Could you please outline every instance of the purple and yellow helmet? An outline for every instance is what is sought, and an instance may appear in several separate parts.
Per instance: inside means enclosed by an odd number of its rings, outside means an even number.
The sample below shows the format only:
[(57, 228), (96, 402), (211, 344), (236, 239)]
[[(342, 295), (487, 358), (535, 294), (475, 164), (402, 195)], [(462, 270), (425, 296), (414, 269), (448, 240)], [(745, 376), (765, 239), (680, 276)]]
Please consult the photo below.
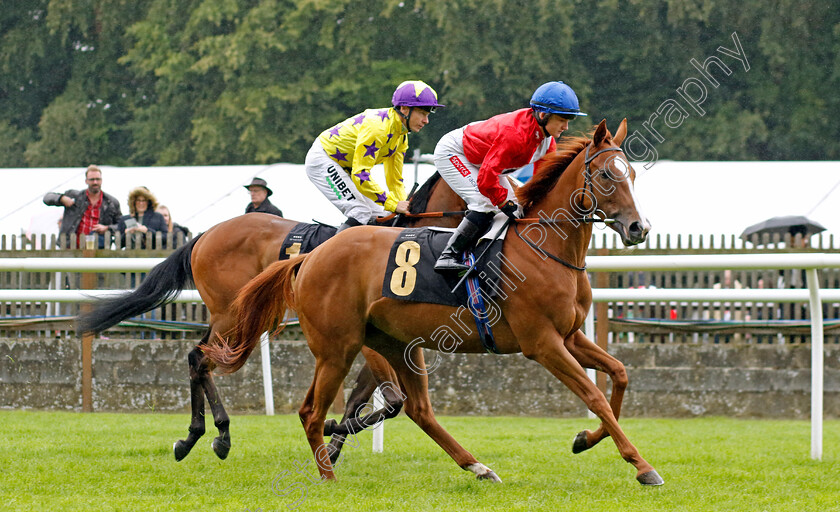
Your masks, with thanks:
[(422, 81), (403, 81), (396, 89), (392, 98), (392, 104), (396, 107), (403, 106), (424, 108), (433, 112), (436, 107), (444, 107), (444, 105), (438, 103), (438, 96), (434, 89)]

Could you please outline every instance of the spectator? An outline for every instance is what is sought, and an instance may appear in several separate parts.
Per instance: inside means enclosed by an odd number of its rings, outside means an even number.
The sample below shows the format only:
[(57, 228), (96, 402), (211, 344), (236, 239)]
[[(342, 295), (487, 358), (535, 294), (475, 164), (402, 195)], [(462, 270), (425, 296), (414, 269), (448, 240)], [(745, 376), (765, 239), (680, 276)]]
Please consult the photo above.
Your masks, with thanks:
[[(168, 231), (167, 224), (161, 214), (155, 211), (158, 205), (156, 198), (145, 186), (135, 187), (129, 194), (128, 201), (130, 215), (126, 215), (119, 220), (117, 230), (124, 234), (126, 238), (134, 238), (128, 235), (151, 233), (154, 247), (155, 242), (155, 234), (159, 232), (165, 236)], [(140, 246), (145, 249), (145, 235)]]
[(267, 182), (263, 179), (255, 177), (249, 185), (244, 187), (249, 190), (251, 197), (251, 202), (246, 208), (245, 213), (260, 212), (267, 213), (283, 217), (282, 211), (274, 205), (268, 199), (274, 192), (267, 186)]
[(178, 233), (182, 233), (185, 241), (190, 238), (190, 232), (188, 228), (173, 222), (169, 208), (164, 205), (159, 205), (156, 209), (157, 212), (161, 214), (167, 226), (167, 232), (173, 234), (173, 241), (177, 242)]
[(47, 206), (61, 206), (65, 208), (59, 231), (60, 235), (76, 234), (77, 247), (81, 247), (80, 239), (83, 235), (98, 234), (98, 248), (103, 249), (105, 245), (105, 233), (109, 230), (113, 232), (117, 230), (119, 220), (122, 215), (119, 201), (114, 197), (102, 191), (102, 173), (98, 166), (90, 164), (85, 173), (86, 190), (68, 190), (62, 194), (53, 192), (45, 194), (43, 201)]

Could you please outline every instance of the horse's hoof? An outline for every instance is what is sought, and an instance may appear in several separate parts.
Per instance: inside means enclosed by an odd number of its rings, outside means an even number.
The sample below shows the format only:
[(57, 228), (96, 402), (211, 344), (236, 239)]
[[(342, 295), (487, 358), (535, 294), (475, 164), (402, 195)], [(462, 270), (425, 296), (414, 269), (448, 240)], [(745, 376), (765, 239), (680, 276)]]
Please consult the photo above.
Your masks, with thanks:
[(324, 436), (326, 437), (332, 435), (338, 425), (335, 419), (327, 419), (324, 423)]
[(180, 462), (182, 460), (190, 453), (191, 447), (187, 443), (182, 440), (180, 440), (173, 443), (173, 449), (176, 462)]
[(492, 482), (501, 483), (501, 479), (490, 469), (484, 465), (478, 462), (466, 466), (462, 468), (468, 470), (474, 473), (477, 479), (482, 480), (487, 480)]
[(494, 471), (489, 470), (485, 473), (477, 476), (476, 478), (480, 480), (487, 480), (496, 483), (502, 483), (501, 479), (496, 475)]
[(214, 439), (211, 445), (212, 449), (220, 459), (224, 460), (228, 456), (231, 446), (229, 441), (225, 440), (220, 436)]
[(580, 431), (575, 437), (573, 444), (572, 450), (575, 455), (589, 449), (587, 438), (586, 431)]
[(652, 470), (645, 473), (641, 474), (636, 477), (637, 479), (642, 485), (655, 486), (663, 485), (664, 481), (656, 471), (657, 470)]

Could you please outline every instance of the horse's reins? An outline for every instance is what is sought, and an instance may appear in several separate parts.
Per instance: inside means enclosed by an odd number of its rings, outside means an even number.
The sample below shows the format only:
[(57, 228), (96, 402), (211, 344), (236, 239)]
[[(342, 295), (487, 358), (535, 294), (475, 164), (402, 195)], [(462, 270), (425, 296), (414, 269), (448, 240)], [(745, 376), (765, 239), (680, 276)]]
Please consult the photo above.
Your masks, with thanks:
[[(602, 222), (606, 224), (617, 222), (615, 219), (602, 219), (590, 216), (577, 219), (547, 219), (539, 218), (517, 219), (517, 222), (530, 223), (553, 224), (564, 222), (588, 223)], [(600, 150), (591, 156), (589, 156), (589, 152), (591, 145), (587, 145), (584, 157), (585, 171), (584, 196), (589, 189), (594, 197), (591, 175), (591, 169), (590, 164), (597, 156), (605, 152), (614, 151), (622, 151), (617, 147), (611, 147)], [(522, 240), (533, 249), (545, 255), (571, 269), (579, 271), (585, 271), (587, 265), (577, 266), (562, 259), (557, 256), (546, 251), (521, 235), (516, 224), (514, 224), (514, 231), (517, 235)]]
[(393, 219), (398, 215), (407, 218), (434, 218), (451, 216), (464, 215), (468, 212), (466, 211), (453, 211), (433, 212), (398, 214), (393, 212), (385, 216), (376, 218), (376, 223), (385, 223)]
[[(581, 267), (572, 264), (550, 253), (545, 251), (528, 239), (524, 238), (520, 233), (517, 224), (522, 223), (556, 224), (568, 222), (579, 223), (600, 223), (609, 224), (618, 222), (614, 219), (599, 218), (589, 215), (578, 219), (562, 218), (544, 218), (540, 217), (532, 218), (508, 219), (502, 229), (512, 222), (514, 223), (514, 231), (527, 245), (569, 268), (579, 271), (587, 270), (585, 264)], [(592, 181), (591, 162), (602, 153), (613, 151), (621, 151), (620, 147), (610, 147), (602, 149), (590, 156), (589, 151), (592, 144), (587, 144), (584, 156), (584, 197), (588, 191), (594, 196)], [(392, 213), (388, 216), (377, 218), (377, 222), (386, 222), (398, 215), (408, 218), (435, 218), (460, 215), (465, 215), (468, 211), (453, 211), (400, 214)], [(470, 272), (472, 266), (462, 278), (459, 284), (463, 281)], [(474, 266), (480, 260), (484, 253), (475, 260)]]

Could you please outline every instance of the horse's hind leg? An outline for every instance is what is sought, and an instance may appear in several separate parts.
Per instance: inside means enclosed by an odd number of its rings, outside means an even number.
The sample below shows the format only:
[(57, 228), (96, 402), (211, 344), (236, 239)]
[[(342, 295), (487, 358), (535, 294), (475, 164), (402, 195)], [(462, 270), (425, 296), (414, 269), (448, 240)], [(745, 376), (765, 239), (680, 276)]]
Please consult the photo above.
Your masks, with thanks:
[[(214, 424), (218, 430), (219, 434), (210, 445), (219, 458), (223, 460), (228, 456), (231, 446), (231, 438), (229, 430), (230, 420), (217, 389), (212, 373), (213, 368), (212, 363), (203, 353), (199, 351), (200, 358), (199, 369), (202, 377), (200, 381), (214, 419)], [(211, 327), (208, 339), (218, 338), (218, 333), (226, 333), (230, 328), (232, 321), (226, 314), (217, 313), (211, 320)]]
[(230, 434), (229, 430), (230, 420), (221, 400), (211, 372), (205, 359), (203, 366), (205, 370), (205, 376), (202, 380), (202, 385), (213, 415), (214, 420), (214, 424), (218, 430), (219, 434), (212, 442), (211, 447), (218, 457), (223, 460), (227, 457), (231, 447)]
[[(315, 354), (316, 358), (315, 374), (313, 380), (299, 411), (299, 417), (312, 451), (322, 480), (334, 480), (335, 477), (328, 447), (324, 442), (324, 423), (329, 408), (352, 364), (352, 357), (348, 360), (336, 355), (329, 355), (323, 358), (321, 354)], [(314, 346), (310, 338), (310, 347)]]
[[(205, 407), (202, 381), (207, 373), (206, 368), (201, 363), (203, 355), (196, 346), (188, 355), (191, 403), (191, 421), (188, 433), (187, 439), (176, 441), (173, 446), (174, 454), (176, 461), (180, 461), (186, 457), (198, 440), (205, 432)], [(204, 343), (208, 339), (210, 330), (204, 336), (200, 343)]]
[[(348, 434), (355, 434), (384, 420), (392, 418), (398, 415), (402, 407), (405, 396), (400, 390), (397, 384), (397, 376), (385, 358), (365, 346), (362, 351), (367, 361), (357, 379), (357, 383), (348, 402), (345, 414), (340, 423), (330, 420), (325, 423), (324, 436), (331, 435), (332, 439), (329, 446), (331, 462), (334, 464), (339, 457), (341, 448), (345, 438)], [(385, 404), (383, 408), (361, 416), (361, 412), (367, 409), (370, 396), (377, 387), (381, 389)]]
[[(619, 418), (623, 401), (623, 397), (629, 382), (626, 370), (623, 364), (585, 336), (581, 331), (578, 331), (566, 341), (565, 345), (573, 357), (585, 368), (593, 368), (604, 372), (609, 375), (612, 385), (610, 400), (610, 406), (616, 421)], [(588, 430), (580, 431), (575, 438), (572, 449), (573, 453), (579, 453), (593, 447), (610, 434), (602, 421), (595, 433)]]
[(200, 347), (206, 344), (210, 338), (218, 332), (216, 328), (217, 323), (211, 320), (211, 327), (199, 343), (188, 355), (190, 374), (191, 401), (192, 417), (187, 439), (176, 442), (174, 446), (175, 457), (178, 462), (186, 457), (197, 441), (205, 432), (205, 412), (204, 397), (206, 397), (211, 409), (215, 425), (219, 432), (219, 436), (214, 439), (211, 445), (212, 449), (220, 459), (225, 459), (228, 455), (231, 447), (229, 427), (230, 421), (222, 403), (211, 372), (212, 368), (208, 366), (209, 361), (205, 356)]
[(339, 423), (334, 420), (330, 419), (325, 422), (324, 431), (324, 436), (331, 436), (331, 440), (328, 447), (330, 454), (331, 463), (334, 465), (340, 455), (347, 432), (342, 433), (336, 432), (339, 425), (347, 426), (347, 420), (358, 418), (361, 412), (366, 407), (371, 396), (378, 386), (377, 380), (374, 376), (368, 364), (365, 364), (357, 376), (356, 383), (347, 401), (343, 417)]
[(330, 460), (329, 448), (324, 442), (325, 419), (331, 405), (362, 345), (364, 330), (363, 324), (354, 326), (349, 322), (343, 322), (340, 331), (337, 324), (321, 329), (312, 328), (305, 315), (299, 309), (299, 318), (311, 352), (315, 358), (316, 364), (313, 379), (299, 411), (299, 416), (322, 480), (335, 480), (333, 464)]
[[(501, 483), (500, 478), (490, 469), (481, 463), (469, 452), (460, 445), (436, 420), (428, 393), (428, 377), (426, 373), (420, 374), (408, 366), (405, 358), (409, 357), (413, 365), (425, 372), (425, 365), (422, 350), (416, 346), (407, 354), (395, 347), (404, 347), (404, 345), (382, 333), (379, 337), (368, 337), (366, 343), (386, 357), (397, 374), (401, 388), (405, 395), (405, 413), (454, 460), (462, 469), (472, 471), (477, 478)], [(385, 343), (376, 343), (384, 339)]]

